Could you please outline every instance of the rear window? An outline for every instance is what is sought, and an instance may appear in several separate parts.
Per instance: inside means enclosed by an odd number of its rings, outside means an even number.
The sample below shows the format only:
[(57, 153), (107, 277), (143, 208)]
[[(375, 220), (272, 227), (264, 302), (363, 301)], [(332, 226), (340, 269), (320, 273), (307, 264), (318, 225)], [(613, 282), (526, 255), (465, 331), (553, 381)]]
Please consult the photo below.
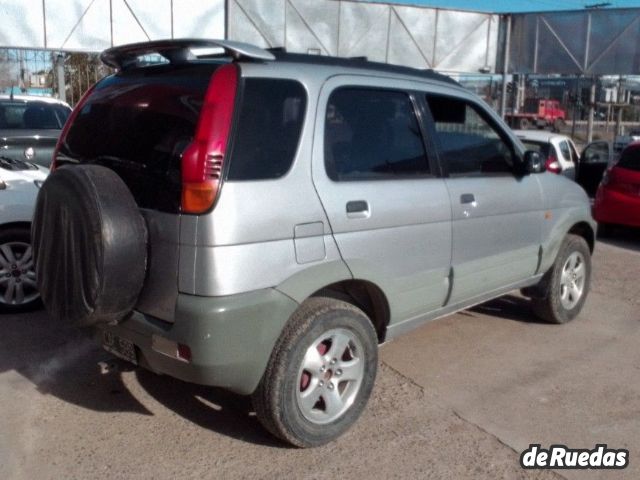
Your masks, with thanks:
[(0, 129), (57, 130), (61, 129), (70, 113), (70, 109), (64, 105), (48, 103), (41, 101), (27, 101), (13, 100), (13, 101), (0, 101)]
[(292, 165), (296, 153), (305, 114), (307, 100), (304, 87), (297, 81), (283, 79), (249, 78), (244, 81), (241, 106), (227, 176), (227, 180), (263, 180), (279, 178), (286, 174)]
[(551, 150), (551, 144), (548, 142), (539, 142), (521, 139), (521, 141), (527, 151), (534, 151), (539, 153), (545, 159), (549, 157)]
[(170, 212), (179, 212), (181, 188), (181, 154), (193, 139), (207, 86), (218, 64), (148, 67), (127, 73), (109, 77), (100, 82), (76, 118), (61, 148), (57, 161), (60, 166), (66, 163), (84, 163), (104, 165), (117, 172), (128, 186), (140, 207)]
[(617, 166), (631, 170), (640, 171), (640, 148), (636, 147), (634, 148), (629, 148), (623, 151), (619, 161), (618, 160)]

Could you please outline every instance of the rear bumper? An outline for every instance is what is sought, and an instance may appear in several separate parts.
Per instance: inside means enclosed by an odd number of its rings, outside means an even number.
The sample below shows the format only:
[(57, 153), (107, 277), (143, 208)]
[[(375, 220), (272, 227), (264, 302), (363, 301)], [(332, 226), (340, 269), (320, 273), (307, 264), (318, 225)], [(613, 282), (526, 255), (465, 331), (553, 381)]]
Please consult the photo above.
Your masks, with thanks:
[(640, 227), (640, 197), (634, 197), (604, 188), (600, 188), (595, 199), (593, 210), (593, 216), (598, 222), (633, 226)]
[[(105, 326), (100, 328), (134, 343), (140, 365), (157, 373), (164, 374), (193, 383), (222, 387), (241, 394), (250, 394), (255, 390), (264, 372), (272, 350), (287, 320), (298, 306), (296, 302), (273, 288), (224, 297), (201, 297), (179, 294), (177, 303), (175, 323), (171, 324), (137, 312), (125, 321), (113, 326)], [(189, 346), (192, 355), (189, 363), (168, 356), (152, 349), (152, 335)]]

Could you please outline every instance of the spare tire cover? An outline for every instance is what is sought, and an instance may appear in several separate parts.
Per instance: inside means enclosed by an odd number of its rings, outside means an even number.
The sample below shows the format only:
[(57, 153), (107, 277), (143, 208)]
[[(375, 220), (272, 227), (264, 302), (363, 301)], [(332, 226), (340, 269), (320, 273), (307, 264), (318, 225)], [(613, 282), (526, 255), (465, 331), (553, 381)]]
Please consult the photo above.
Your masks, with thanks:
[(110, 169), (95, 164), (59, 167), (45, 180), (38, 195), (32, 228), (32, 240), (36, 264), (37, 282), (41, 297), (49, 314), (55, 318), (77, 325), (85, 326), (119, 321), (133, 310), (144, 282), (147, 259), (147, 230), (145, 222), (128, 188), (118, 175)]

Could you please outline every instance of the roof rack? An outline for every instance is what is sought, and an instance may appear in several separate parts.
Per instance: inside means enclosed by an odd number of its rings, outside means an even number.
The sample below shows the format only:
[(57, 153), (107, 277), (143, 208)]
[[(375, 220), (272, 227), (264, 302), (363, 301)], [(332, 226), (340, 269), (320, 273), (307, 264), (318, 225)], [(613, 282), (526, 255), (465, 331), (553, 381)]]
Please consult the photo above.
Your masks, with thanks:
[(227, 40), (191, 39), (176, 39), (174, 40), (163, 40), (123, 45), (105, 50), (100, 56), (103, 63), (119, 70), (125, 70), (139, 65), (139, 57), (147, 55), (157, 54), (165, 58), (172, 64), (183, 63), (196, 58), (190, 50), (194, 48), (223, 48), (224, 54), (237, 60), (242, 59), (270, 61), (275, 60), (275, 56), (268, 51), (250, 44)]
[(271, 49), (269, 51), (274, 54), (276, 61), (309, 64), (345, 67), (359, 69), (375, 70), (377, 71), (421, 77), (453, 84), (459, 86), (459, 83), (448, 76), (438, 73), (431, 69), (420, 69), (386, 63), (377, 62), (368, 60), (367, 57), (349, 57), (351, 58), (320, 55), (313, 55), (297, 53), (290, 53), (283, 50)]

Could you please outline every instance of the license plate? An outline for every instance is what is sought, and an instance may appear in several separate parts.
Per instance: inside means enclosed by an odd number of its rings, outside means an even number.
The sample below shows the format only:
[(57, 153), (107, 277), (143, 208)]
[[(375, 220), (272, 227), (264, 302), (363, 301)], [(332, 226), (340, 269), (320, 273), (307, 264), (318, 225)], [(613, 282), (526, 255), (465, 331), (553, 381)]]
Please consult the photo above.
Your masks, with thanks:
[(103, 333), (103, 348), (107, 351), (120, 358), (137, 365), (137, 357), (134, 343), (105, 330)]

